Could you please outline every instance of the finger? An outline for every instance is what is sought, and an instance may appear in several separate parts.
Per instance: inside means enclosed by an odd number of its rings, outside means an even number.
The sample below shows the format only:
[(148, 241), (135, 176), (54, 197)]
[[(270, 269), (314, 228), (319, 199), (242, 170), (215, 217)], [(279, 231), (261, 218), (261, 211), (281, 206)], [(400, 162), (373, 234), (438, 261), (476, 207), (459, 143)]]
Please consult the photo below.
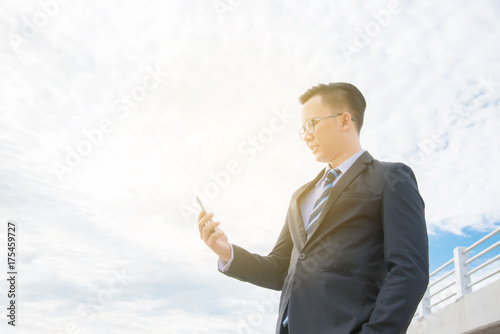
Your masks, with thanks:
[(211, 234), (215, 232), (215, 227), (221, 224), (219, 223), (221, 222), (209, 222), (203, 227), (202, 232), (202, 239), (206, 242), (210, 236)]
[(207, 213), (203, 210), (201, 211), (200, 212), (198, 216), (198, 227), (201, 234), (201, 227), (205, 225), (202, 222), (203, 219), (206, 214)]
[(203, 227), (202, 234), (203, 237), (201, 238), (206, 242), (207, 242), (211, 234), (214, 233), (214, 228), (219, 225), (220, 225), (220, 222), (216, 221), (217, 222), (212, 222), (208, 223)]
[[(208, 214), (210, 214), (205, 211), (205, 210), (201, 210), (198, 216), (198, 221), (203, 218), (203, 216)], [(213, 213), (212, 214), (213, 216)]]
[(223, 231), (220, 229), (217, 230), (217, 231), (211, 234), (207, 242), (207, 245), (208, 243), (209, 247), (213, 247), (218, 238), (222, 237), (224, 235), (224, 231)]
[(198, 216), (198, 221), (200, 221), (203, 216), (207, 214), (206, 213), (205, 210), (201, 210)]
[(213, 213), (209, 213), (211, 214), (205, 214), (201, 219), (200, 218), (198, 222), (198, 226), (200, 233), (200, 237), (202, 237), (202, 234), (203, 228), (209, 221), (214, 215)]
[[(205, 223), (215, 215), (212, 213), (206, 213), (205, 211), (201, 211), (198, 217), (198, 223), (199, 223), (203, 220), (205, 220)], [(210, 217), (207, 217), (208, 216)]]

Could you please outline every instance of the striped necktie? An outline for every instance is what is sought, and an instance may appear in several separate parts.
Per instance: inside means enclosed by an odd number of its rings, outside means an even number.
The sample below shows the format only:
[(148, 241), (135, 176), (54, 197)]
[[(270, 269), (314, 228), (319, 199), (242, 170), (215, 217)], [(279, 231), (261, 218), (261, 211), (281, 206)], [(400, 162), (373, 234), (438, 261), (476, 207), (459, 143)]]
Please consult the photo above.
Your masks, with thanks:
[[(321, 196), (319, 198), (316, 202), (312, 213), (310, 217), (309, 224), (306, 231), (307, 239), (309, 238), (311, 231), (312, 233), (314, 223), (316, 222), (319, 217), (322, 210), (325, 204), (332, 186), (333, 182), (342, 172), (337, 168), (335, 169), (330, 169), (327, 175)], [(288, 325), (288, 305), (285, 310), (284, 317), (282, 324), (285, 329)]]
[(321, 195), (316, 202), (309, 220), (309, 223), (306, 232), (307, 239), (309, 238), (311, 233), (314, 228), (314, 225), (317, 221), (326, 202), (331, 189), (333, 181), (342, 173), (338, 168), (332, 169), (328, 172), (325, 182), (322, 194)]

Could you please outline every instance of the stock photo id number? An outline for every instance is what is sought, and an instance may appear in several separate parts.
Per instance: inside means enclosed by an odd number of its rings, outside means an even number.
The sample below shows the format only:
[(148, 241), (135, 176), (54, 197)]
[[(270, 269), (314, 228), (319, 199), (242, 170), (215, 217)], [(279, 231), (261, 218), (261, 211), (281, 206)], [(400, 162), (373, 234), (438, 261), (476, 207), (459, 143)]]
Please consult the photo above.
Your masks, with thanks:
[(8, 221), (6, 235), (7, 233), (7, 269), (6, 273), (7, 279), (7, 303), (6, 307), (7, 313), (7, 324), (11, 326), (16, 326), (17, 308), (17, 290), (18, 274), (16, 257), (17, 253), (17, 234), (18, 230), (16, 221)]

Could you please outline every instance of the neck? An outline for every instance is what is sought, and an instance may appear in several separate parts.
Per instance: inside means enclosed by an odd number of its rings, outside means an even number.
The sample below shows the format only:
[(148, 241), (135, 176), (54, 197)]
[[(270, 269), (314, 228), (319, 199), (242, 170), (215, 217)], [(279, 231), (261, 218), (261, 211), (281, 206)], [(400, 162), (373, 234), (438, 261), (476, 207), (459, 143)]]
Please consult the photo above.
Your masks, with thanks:
[(362, 149), (360, 143), (359, 145), (359, 142), (354, 145), (351, 146), (347, 149), (342, 152), (331, 161), (330, 160), (329, 164), (331, 168), (336, 168), (339, 166), (349, 158), (353, 155), (358, 152)]

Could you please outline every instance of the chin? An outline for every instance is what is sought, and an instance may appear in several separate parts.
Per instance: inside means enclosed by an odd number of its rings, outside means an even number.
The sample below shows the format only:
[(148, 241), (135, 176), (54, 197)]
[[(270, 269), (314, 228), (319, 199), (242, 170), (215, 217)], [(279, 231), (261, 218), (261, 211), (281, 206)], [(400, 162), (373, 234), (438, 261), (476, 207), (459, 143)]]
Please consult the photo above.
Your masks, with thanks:
[(326, 156), (322, 155), (316, 155), (315, 158), (316, 161), (322, 163), (329, 163), (333, 160), (332, 159)]
[(324, 156), (323, 158), (321, 155), (315, 155), (315, 160), (318, 162), (324, 163), (327, 162)]

